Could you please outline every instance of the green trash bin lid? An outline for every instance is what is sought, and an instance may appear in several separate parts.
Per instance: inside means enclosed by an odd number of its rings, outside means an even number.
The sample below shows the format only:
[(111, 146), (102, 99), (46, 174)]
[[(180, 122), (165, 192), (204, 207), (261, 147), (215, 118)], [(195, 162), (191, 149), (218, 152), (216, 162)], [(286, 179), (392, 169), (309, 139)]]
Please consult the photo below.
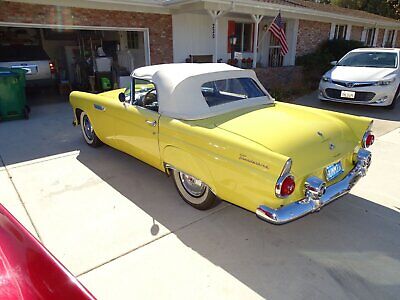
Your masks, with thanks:
[(12, 72), (12, 70), (8, 68), (0, 68), (0, 77), (16, 76), (17, 76), (19, 75), (14, 72)]
[(22, 74), (25, 79), (25, 75), (28, 71), (24, 69), (20, 68), (10, 68), (0, 67), (0, 77), (10, 77), (8, 76), (20, 77)]

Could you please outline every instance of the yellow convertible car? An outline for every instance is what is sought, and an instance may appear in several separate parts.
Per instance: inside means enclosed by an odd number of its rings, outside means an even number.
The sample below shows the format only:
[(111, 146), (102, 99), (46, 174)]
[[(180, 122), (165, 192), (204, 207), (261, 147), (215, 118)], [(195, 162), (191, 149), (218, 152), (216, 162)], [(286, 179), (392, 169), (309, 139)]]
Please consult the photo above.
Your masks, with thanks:
[(165, 64), (138, 68), (132, 74), (131, 88), (96, 94), (72, 91), (70, 99), (74, 114), (74, 124), (81, 126), (83, 136), (87, 144), (96, 147), (104, 143), (131, 155), (171, 176), (179, 193), (187, 203), (198, 209), (207, 209), (215, 205), (217, 197), (253, 212), (262, 219), (275, 224), (283, 224), (315, 211), (348, 192), (360, 178), (366, 174), (371, 162), (371, 152), (365, 149), (375, 141), (371, 129), (372, 123), (370, 119), (274, 101), (259, 81), (253, 70), (244, 70), (223, 64)]

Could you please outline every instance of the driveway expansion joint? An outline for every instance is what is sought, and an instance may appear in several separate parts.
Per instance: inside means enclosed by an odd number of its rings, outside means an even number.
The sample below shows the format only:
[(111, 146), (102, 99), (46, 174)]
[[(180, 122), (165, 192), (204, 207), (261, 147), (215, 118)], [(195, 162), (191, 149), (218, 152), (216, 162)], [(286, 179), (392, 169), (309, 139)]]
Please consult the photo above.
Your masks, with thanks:
[(26, 207), (18, 190), (13, 180), (12, 176), (9, 171), (1, 155), (0, 156), (0, 162), (3, 164), (5, 172), (6, 172), (9, 179), (14, 189), (23, 208), (26, 213), (31, 224), (36, 233), (37, 237), (42, 244), (43, 244), (42, 239), (37, 228), (34, 223), (32, 218), (29, 213)]
[(232, 206), (229, 204), (227, 205), (217, 209), (214, 211), (206, 215), (180, 227), (174, 230), (164, 234), (150, 241), (138, 246), (111, 259), (98, 265), (91, 268), (76, 275), (77, 278), (84, 275), (89, 273), (106, 265), (131, 253), (135, 251), (153, 243), (165, 237), (177, 232), (190, 226), (211, 216), (218, 213), (227, 208)]
[[(59, 159), (67, 157), (77, 155), (75, 156), (79, 155), (80, 150), (75, 150), (73, 151), (67, 152), (59, 154), (48, 156), (31, 160), (13, 164), (8, 166), (9, 169), (14, 169), (41, 163), (45, 162)], [(5, 164), (3, 161), (3, 163), (5, 169)]]

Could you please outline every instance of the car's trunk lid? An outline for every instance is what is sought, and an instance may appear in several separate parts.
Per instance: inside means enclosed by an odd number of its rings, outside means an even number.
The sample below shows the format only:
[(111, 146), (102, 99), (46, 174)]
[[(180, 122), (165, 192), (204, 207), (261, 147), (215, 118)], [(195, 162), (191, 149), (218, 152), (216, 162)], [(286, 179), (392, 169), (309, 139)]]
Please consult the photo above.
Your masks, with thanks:
[(353, 151), (356, 144), (353, 132), (344, 122), (332, 116), (325, 114), (320, 110), (315, 110), (303, 109), (299, 106), (276, 103), (275, 105), (248, 112), (234, 117), (217, 124), (219, 128), (241, 136), (262, 145), (271, 150), (292, 158), (293, 162), (293, 168), (300, 176), (312, 173), (332, 163), (340, 160)]

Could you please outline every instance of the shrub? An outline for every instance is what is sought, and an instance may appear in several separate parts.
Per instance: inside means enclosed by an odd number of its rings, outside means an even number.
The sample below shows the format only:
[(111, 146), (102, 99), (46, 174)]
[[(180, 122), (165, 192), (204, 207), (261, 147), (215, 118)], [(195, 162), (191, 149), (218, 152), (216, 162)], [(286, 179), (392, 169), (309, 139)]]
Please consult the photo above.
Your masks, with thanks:
[(348, 52), (354, 49), (358, 48), (365, 47), (363, 43), (358, 41), (348, 40), (328, 40), (320, 45), (318, 49), (313, 53), (307, 54), (297, 58), (296, 61), (296, 65), (303, 66), (304, 77), (307, 85), (312, 89), (317, 89), (319, 81), (322, 75), (332, 67), (330, 63), (332, 61), (338, 60), (342, 57)]

